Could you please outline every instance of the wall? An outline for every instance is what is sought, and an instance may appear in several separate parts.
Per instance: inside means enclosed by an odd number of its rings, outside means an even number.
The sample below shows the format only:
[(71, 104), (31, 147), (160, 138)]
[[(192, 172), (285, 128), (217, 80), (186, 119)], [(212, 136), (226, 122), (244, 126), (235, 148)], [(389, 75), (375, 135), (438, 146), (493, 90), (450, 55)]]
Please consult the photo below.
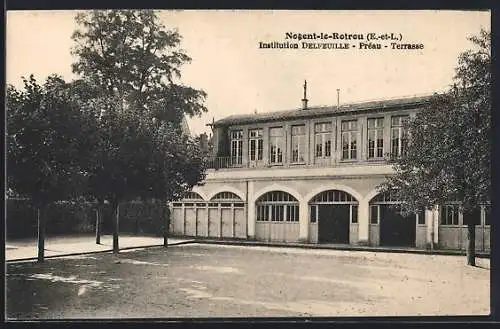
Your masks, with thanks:
[[(309, 119), (290, 120), (282, 122), (267, 122), (252, 124), (233, 125), (229, 127), (219, 126), (214, 129), (214, 140), (218, 148), (217, 156), (222, 157), (230, 155), (230, 140), (229, 135), (232, 130), (241, 130), (243, 134), (243, 157), (242, 159), (243, 167), (249, 167), (249, 153), (248, 142), (249, 136), (248, 131), (252, 129), (263, 129), (263, 160), (256, 166), (265, 167), (286, 167), (295, 167), (303, 165), (321, 166), (334, 165), (342, 163), (380, 162), (384, 159), (367, 159), (367, 119), (372, 118), (384, 118), (384, 124), (383, 132), (384, 136), (384, 155), (390, 152), (390, 142), (391, 116), (398, 115), (407, 115), (414, 116), (418, 110), (416, 109), (402, 109), (388, 111), (375, 110), (370, 113), (343, 113), (333, 116), (311, 118)], [(341, 129), (341, 124), (343, 120), (356, 120), (358, 125), (357, 140), (357, 160), (342, 160)], [(331, 138), (332, 143), (331, 156), (326, 158), (315, 158), (315, 135), (314, 128), (316, 123), (331, 123), (332, 127)], [(304, 125), (306, 134), (305, 137), (306, 150), (304, 154), (306, 163), (296, 164), (291, 163), (291, 127), (295, 125)], [(282, 147), (284, 151), (282, 164), (271, 164), (269, 160), (269, 129), (275, 127), (282, 127), (284, 132)]]

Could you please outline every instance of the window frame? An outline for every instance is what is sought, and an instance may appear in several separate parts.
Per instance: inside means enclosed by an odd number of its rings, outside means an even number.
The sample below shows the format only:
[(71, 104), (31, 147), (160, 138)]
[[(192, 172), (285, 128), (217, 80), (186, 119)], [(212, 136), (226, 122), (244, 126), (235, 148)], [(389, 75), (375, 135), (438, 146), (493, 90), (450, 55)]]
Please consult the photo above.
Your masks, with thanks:
[[(384, 148), (384, 117), (375, 117), (371, 118), (367, 118), (367, 159), (382, 159), (384, 156), (383, 152)], [(373, 147), (371, 147), (370, 134), (372, 131), (374, 134), (373, 143)], [(371, 122), (375, 122), (374, 123), (373, 127), (369, 127)], [(373, 155), (369, 155), (371, 150), (373, 150)], [(379, 134), (381, 137), (380, 139)]]
[(256, 222), (263, 223), (263, 222), (282, 223), (299, 223), (300, 215), (300, 204), (298, 200), (289, 193), (282, 191), (270, 191), (260, 196), (255, 203), (256, 207)]
[(231, 130), (230, 133), (230, 154), (231, 164), (234, 165), (242, 165), (243, 155), (243, 130), (239, 129), (241, 130)]
[[(291, 156), (290, 163), (295, 164), (305, 163), (306, 161), (307, 146), (306, 141), (306, 124), (297, 124), (291, 126)], [(295, 155), (298, 157), (295, 159)], [(297, 146), (297, 148), (294, 147)], [(294, 152), (297, 151), (297, 153)]]
[[(284, 162), (285, 153), (284, 155), (284, 139), (285, 135), (284, 133), (284, 129), (281, 125), (280, 127), (269, 127), (269, 163), (272, 165), (282, 165)], [(272, 131), (278, 131), (278, 129), (282, 132), (278, 135), (273, 136)], [(275, 153), (273, 157), (273, 143), (275, 143), (277, 148)]]
[[(341, 149), (342, 155), (341, 157), (342, 161), (354, 161), (358, 159), (358, 136), (359, 128), (358, 119), (347, 119), (345, 120), (341, 120)], [(345, 141), (347, 135), (347, 144), (344, 143)], [(347, 157), (346, 155), (345, 151), (347, 153)]]
[(315, 158), (319, 159), (323, 159), (330, 158), (332, 154), (332, 136), (333, 126), (332, 122), (315, 122), (314, 125), (314, 144), (315, 142), (314, 154)]
[[(263, 129), (261, 128), (252, 128), (254, 129), (249, 129), (248, 136), (249, 157), (249, 161), (262, 161), (263, 159)], [(253, 145), (255, 147), (252, 147), (252, 142), (254, 142)], [(254, 152), (253, 156), (252, 152)]]
[[(406, 153), (408, 144), (408, 133), (406, 125), (410, 120), (410, 115), (406, 114), (407, 115), (397, 115), (391, 116), (390, 153), (391, 157), (395, 158), (403, 156)], [(394, 150), (395, 147), (393, 142), (397, 141), (397, 148), (398, 149)], [(397, 138), (394, 137), (396, 130), (397, 132)], [(396, 124), (393, 120), (397, 119)]]
[[(439, 207), (439, 225), (442, 226), (458, 226), (462, 225), (461, 223), (460, 206), (457, 204), (446, 204)], [(451, 211), (451, 216), (448, 214), (450, 214), (449, 209), (453, 207), (453, 211)], [(456, 216), (456, 221), (455, 219)]]

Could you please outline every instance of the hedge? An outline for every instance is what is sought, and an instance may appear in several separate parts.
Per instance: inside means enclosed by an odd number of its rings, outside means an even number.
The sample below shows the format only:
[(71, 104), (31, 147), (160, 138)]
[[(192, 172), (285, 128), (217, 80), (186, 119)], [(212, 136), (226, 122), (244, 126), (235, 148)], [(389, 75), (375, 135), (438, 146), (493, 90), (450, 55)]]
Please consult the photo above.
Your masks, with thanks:
[[(95, 204), (87, 202), (78, 202), (62, 201), (48, 206), (46, 214), (46, 235), (51, 236), (78, 234), (89, 234), (95, 232), (96, 209)], [(152, 235), (163, 236), (162, 205), (157, 203), (137, 201), (120, 204), (120, 222), (119, 229), (120, 233)], [(35, 238), (37, 234), (37, 227), (36, 210), (30, 200), (22, 199), (7, 199), (6, 238)], [(101, 223), (102, 234), (111, 234), (113, 229), (112, 209), (109, 204), (104, 204), (103, 219)]]

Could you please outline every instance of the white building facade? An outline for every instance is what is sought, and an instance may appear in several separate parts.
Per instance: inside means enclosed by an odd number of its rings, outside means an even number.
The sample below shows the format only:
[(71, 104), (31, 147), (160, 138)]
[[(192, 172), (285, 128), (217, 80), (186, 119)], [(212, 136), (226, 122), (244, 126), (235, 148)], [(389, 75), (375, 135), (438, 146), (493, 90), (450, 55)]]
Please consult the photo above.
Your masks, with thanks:
[[(429, 97), (413, 97), (330, 107), (307, 107), (307, 99), (301, 109), (260, 114), (231, 116), (213, 123), (214, 156), (211, 160), (206, 180), (181, 201), (172, 203), (170, 229), (173, 235), (220, 239), (245, 239), (269, 242), (294, 242), (419, 248), (465, 249), (467, 233), (462, 214), (454, 204), (445, 205), (404, 217), (397, 210), (398, 200), (394, 200), (391, 195), (380, 195), (376, 187), (395, 172), (387, 162), (388, 157), (402, 155), (407, 139), (404, 122), (416, 114), (428, 101)], [(476, 250), (490, 251), (489, 207), (484, 206), (474, 217), (476, 221)]]

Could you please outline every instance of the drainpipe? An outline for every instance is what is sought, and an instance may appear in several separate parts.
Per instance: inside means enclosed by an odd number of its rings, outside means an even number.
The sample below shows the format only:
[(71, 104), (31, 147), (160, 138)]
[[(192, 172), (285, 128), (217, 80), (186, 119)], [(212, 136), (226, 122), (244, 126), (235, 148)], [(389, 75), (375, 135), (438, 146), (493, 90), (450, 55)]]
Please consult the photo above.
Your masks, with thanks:
[(250, 219), (248, 218), (249, 210), (249, 204), (248, 200), (249, 200), (248, 194), (249, 188), (248, 189), (249, 182), (248, 180), (249, 179), (245, 180), (246, 185), (245, 202), (246, 203), (245, 208), (245, 217), (247, 221), (246, 228), (246, 235), (248, 240), (248, 229), (249, 221)]
[(431, 251), (434, 251), (434, 243), (435, 225), (435, 212), (433, 209), (432, 214), (431, 232), (431, 243), (430, 245)]

